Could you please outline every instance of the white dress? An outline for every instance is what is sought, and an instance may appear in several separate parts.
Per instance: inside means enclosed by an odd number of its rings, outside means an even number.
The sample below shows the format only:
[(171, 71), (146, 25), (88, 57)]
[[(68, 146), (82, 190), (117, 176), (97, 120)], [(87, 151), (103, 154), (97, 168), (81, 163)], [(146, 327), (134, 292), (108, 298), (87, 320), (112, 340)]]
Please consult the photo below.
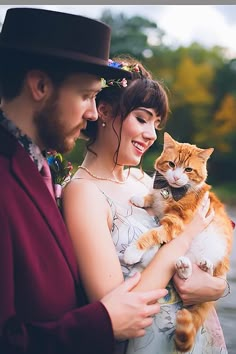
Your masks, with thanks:
[[(116, 348), (116, 354), (174, 354), (179, 353), (174, 348), (174, 343), (173, 338), (175, 330), (175, 322), (176, 312), (182, 307), (182, 303), (171, 282), (168, 286), (168, 293), (163, 300), (160, 312), (154, 318), (153, 324), (146, 329), (146, 336), (137, 338), (118, 344)], [(129, 266), (124, 263), (123, 256), (125, 250), (128, 244), (135, 240), (143, 233), (149, 229), (158, 225), (154, 217), (149, 215), (144, 209), (138, 208), (132, 205), (128, 206), (124, 206), (113, 200), (104, 194), (111, 208), (113, 217), (113, 224), (111, 233), (121, 265), (124, 276), (125, 278), (134, 271), (134, 266)], [(223, 333), (215, 310), (210, 313), (203, 327), (198, 331), (194, 347), (186, 354), (227, 354)]]

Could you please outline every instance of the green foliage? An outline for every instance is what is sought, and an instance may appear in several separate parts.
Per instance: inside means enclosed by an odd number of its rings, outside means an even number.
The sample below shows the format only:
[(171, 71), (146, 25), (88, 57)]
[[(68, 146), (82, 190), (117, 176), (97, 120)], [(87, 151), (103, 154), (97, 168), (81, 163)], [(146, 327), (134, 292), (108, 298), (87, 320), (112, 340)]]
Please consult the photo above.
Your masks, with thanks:
[(80, 139), (76, 141), (76, 145), (73, 150), (65, 155), (66, 159), (72, 163), (74, 167), (74, 170), (76, 170), (78, 166), (82, 163), (86, 151), (85, 140)]
[(236, 205), (236, 182), (234, 181), (235, 182), (222, 181), (221, 184), (213, 186), (213, 188), (212, 189), (221, 200), (224, 203), (228, 205)]
[(162, 42), (163, 31), (158, 27), (156, 23), (142, 17), (136, 16), (129, 18), (125, 14), (121, 13), (117, 15), (113, 15), (110, 10), (105, 10), (102, 14), (100, 20), (104, 22), (112, 27), (112, 35), (110, 53), (111, 58), (118, 55), (123, 54), (130, 54), (135, 57), (140, 59), (144, 57), (144, 50), (151, 50), (152, 46), (148, 42), (148, 37), (151, 33), (158, 45)]

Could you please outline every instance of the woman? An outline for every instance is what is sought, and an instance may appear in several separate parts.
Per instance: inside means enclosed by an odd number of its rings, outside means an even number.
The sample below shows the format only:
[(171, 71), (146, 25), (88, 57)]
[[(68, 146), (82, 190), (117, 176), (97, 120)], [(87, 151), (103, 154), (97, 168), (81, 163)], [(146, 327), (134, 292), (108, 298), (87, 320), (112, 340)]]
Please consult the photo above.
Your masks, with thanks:
[[(132, 266), (127, 266), (123, 260), (124, 251), (128, 244), (150, 228), (157, 226), (156, 221), (149, 210), (144, 210), (131, 205), (130, 197), (138, 193), (147, 193), (151, 183), (151, 178), (139, 169), (132, 167), (139, 165), (143, 155), (156, 140), (156, 131), (162, 128), (165, 124), (169, 108), (167, 95), (160, 83), (151, 79), (151, 75), (146, 71), (142, 65), (130, 58), (126, 58), (126, 63), (120, 64), (118, 59), (111, 65), (121, 65), (134, 73), (134, 78), (129, 82), (122, 80), (114, 80), (107, 82), (105, 87), (97, 96), (98, 121), (88, 125), (84, 133), (89, 139), (87, 152), (83, 163), (75, 174), (73, 179), (64, 190), (63, 197), (63, 206), (65, 220), (71, 235), (83, 282), (89, 301), (95, 301), (122, 282), (127, 275), (132, 271)], [(154, 257), (152, 261), (143, 271), (140, 283), (134, 290), (161, 288), (166, 287), (175, 272), (175, 260), (186, 252), (193, 237), (206, 227), (213, 217), (212, 213), (207, 216), (209, 201), (206, 195), (205, 202), (186, 229), (178, 238), (163, 246)], [(172, 320), (178, 308), (182, 307), (182, 302), (170, 283), (168, 287), (169, 293), (163, 301), (162, 309), (146, 332), (145, 336), (117, 345), (116, 353), (144, 353), (148, 354), (157, 353), (166, 354), (175, 352), (173, 339), (174, 327)], [(212, 277), (195, 268), (196, 277), (201, 280), (202, 289), (198, 289), (195, 283), (188, 291), (189, 297), (185, 295), (185, 302), (192, 303), (215, 300), (223, 294), (225, 286), (224, 280)], [(210, 330), (199, 331), (195, 347), (192, 353), (196, 354), (205, 353), (208, 345), (212, 349), (211, 353), (227, 353), (221, 329), (217, 322), (219, 333), (217, 338), (219, 345), (215, 343)], [(192, 301), (192, 295), (197, 291), (197, 300)]]

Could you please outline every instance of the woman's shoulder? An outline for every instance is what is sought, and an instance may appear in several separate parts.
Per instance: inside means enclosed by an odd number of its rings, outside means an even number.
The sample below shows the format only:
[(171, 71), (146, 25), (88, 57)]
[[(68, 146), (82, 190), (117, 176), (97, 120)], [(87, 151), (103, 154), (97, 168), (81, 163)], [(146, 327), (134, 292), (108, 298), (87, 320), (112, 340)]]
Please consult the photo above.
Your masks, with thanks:
[(86, 195), (90, 197), (92, 196), (96, 196), (96, 197), (101, 194), (101, 192), (97, 185), (91, 180), (89, 179), (81, 178), (77, 178), (75, 175), (67, 184), (63, 189), (63, 196), (67, 195), (71, 195), (75, 194), (81, 196), (79, 197), (86, 196)]
[(145, 185), (149, 188), (151, 188), (153, 184), (153, 180), (151, 176), (150, 176), (142, 170), (138, 168), (130, 168), (130, 176), (131, 176)]

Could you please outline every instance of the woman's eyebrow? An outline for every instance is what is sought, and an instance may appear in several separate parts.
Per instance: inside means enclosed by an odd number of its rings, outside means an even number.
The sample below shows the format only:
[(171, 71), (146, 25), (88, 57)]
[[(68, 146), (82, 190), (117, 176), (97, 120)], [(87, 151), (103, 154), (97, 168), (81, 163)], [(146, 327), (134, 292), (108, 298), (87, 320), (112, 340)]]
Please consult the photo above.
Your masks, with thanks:
[(149, 116), (153, 117), (153, 113), (147, 109), (145, 108), (137, 108), (137, 110), (139, 110), (143, 111), (149, 115)]

